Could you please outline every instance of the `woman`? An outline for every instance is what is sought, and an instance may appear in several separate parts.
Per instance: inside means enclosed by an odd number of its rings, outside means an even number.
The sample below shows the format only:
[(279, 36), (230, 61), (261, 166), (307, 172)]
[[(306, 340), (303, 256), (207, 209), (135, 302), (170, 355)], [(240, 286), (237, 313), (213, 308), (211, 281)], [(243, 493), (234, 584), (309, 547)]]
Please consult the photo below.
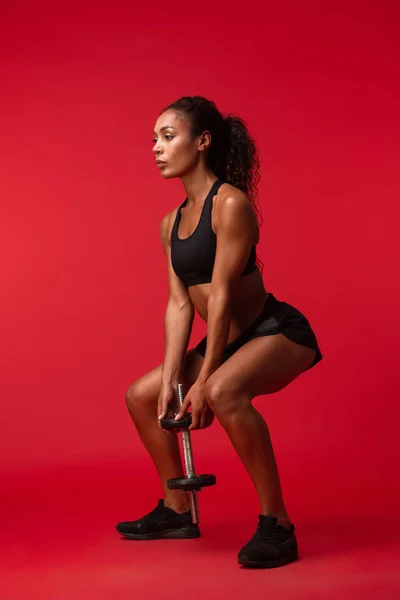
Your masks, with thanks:
[[(266, 292), (256, 260), (256, 245), (259, 240), (256, 199), (259, 166), (256, 147), (243, 122), (231, 115), (224, 119), (213, 102), (197, 96), (182, 98), (165, 109), (158, 118), (155, 127), (154, 152), (157, 165), (164, 179), (180, 177), (187, 195), (186, 200), (162, 219), (160, 231), (168, 266), (169, 296), (165, 316), (165, 354), (163, 363), (136, 381), (127, 392), (127, 405), (140, 437), (156, 466), (164, 491), (164, 499), (159, 501), (157, 507), (143, 518), (117, 524), (117, 530), (130, 539), (191, 538), (200, 536), (198, 525), (192, 525), (188, 499), (184, 492), (168, 490), (167, 479), (181, 476), (183, 472), (177, 437), (162, 431), (157, 420), (174, 412), (177, 382), (183, 383), (186, 394), (184, 404), (176, 418), (180, 419), (191, 404), (193, 429), (203, 429), (211, 424), (215, 415), (226, 432), (255, 485), (261, 507), (256, 534), (239, 552), (238, 563), (247, 566), (272, 567), (285, 564), (297, 558), (297, 545), (294, 530), (283, 501), (278, 472), (267, 426), (263, 418), (250, 403), (254, 397), (279, 391), (322, 358), (315, 336), (306, 318), (294, 308)], [(194, 348), (187, 351), (195, 310), (207, 323), (207, 336)]]

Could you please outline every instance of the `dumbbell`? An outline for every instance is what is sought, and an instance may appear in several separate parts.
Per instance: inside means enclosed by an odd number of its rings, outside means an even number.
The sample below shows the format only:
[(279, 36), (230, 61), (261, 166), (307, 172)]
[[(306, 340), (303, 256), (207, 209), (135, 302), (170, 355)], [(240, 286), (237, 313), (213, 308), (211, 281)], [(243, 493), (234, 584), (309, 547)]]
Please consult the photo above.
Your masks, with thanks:
[[(195, 474), (190, 432), (188, 429), (193, 421), (190, 413), (187, 413), (178, 421), (173, 418), (163, 418), (160, 423), (162, 428), (169, 431), (180, 431), (182, 436), (185, 467), (185, 476), (171, 479), (167, 481), (168, 488), (172, 490), (182, 490), (188, 494), (190, 501), (192, 521), (195, 525), (200, 522), (197, 492), (202, 490), (203, 487), (211, 486), (216, 484), (216, 475), (206, 474), (199, 475)], [(182, 407), (184, 398), (183, 384), (178, 384), (177, 388), (177, 392), (179, 407)]]

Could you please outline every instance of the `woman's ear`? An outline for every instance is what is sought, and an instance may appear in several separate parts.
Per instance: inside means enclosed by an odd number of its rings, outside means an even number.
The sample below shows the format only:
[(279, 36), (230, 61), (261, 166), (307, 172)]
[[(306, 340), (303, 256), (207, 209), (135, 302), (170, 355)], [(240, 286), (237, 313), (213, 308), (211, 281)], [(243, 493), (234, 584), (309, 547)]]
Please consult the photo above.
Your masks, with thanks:
[(210, 146), (212, 140), (210, 132), (206, 130), (199, 136), (198, 149), (199, 151), (203, 151), (207, 150)]

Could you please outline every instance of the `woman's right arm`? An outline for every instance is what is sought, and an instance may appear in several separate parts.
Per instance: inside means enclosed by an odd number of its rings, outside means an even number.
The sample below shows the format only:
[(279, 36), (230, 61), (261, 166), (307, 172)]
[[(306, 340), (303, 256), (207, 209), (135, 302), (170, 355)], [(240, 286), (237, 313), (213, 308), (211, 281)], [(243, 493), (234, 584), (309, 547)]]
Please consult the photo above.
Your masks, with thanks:
[(160, 236), (167, 259), (169, 292), (169, 297), (166, 309), (164, 322), (165, 347), (162, 374), (162, 386), (168, 387), (171, 385), (175, 388), (177, 383), (181, 382), (183, 364), (189, 341), (194, 318), (194, 308), (186, 287), (175, 273), (171, 263), (171, 250), (169, 230), (174, 211), (164, 217), (160, 226)]

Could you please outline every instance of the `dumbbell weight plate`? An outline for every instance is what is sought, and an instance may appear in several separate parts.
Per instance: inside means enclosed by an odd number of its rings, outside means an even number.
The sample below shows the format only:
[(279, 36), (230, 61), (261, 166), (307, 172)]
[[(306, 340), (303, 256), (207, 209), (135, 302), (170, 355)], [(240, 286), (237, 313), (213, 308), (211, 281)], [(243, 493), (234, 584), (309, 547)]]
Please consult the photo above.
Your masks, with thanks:
[(169, 479), (167, 483), (169, 489), (174, 490), (179, 489), (185, 491), (197, 491), (204, 487), (212, 486), (216, 484), (216, 476), (211, 474), (203, 474), (201, 475), (185, 476), (177, 478)]
[(183, 429), (187, 429), (192, 423), (192, 418), (191, 413), (186, 413), (181, 419), (177, 420), (174, 418), (164, 418), (160, 420), (161, 428), (170, 431)]

